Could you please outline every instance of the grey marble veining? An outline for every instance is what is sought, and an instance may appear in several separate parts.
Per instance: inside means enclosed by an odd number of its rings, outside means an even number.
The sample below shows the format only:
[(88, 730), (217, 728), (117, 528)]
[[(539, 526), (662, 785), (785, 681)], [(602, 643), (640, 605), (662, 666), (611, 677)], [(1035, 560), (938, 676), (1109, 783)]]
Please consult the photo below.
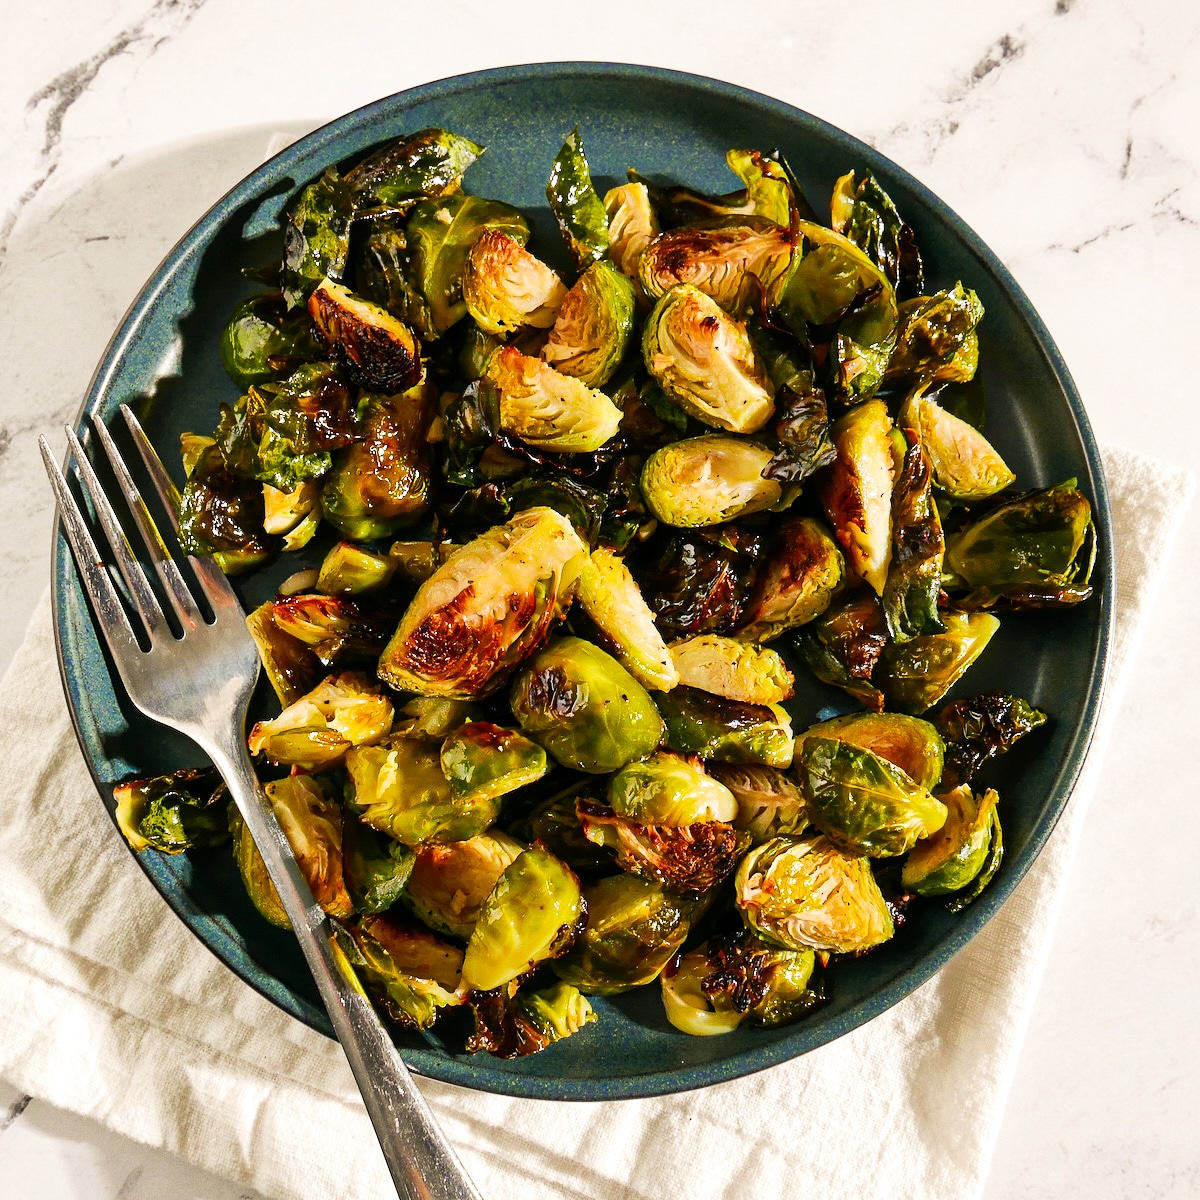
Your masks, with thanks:
[[(1043, 315), (1080, 387), (1099, 437), (1189, 467), (1200, 461), (1200, 413), (1186, 368), (1200, 259), (1200, 137), (1200, 11), (1188, 0), (1020, 0), (968, 7), (957, 0), (864, 1), (843, 12), (806, 2), (767, 0), (708, 18), (692, 2), (609, 0), (602, 17), (542, 0), (505, 7), (469, 0), (419, 7), (367, 1), (337, 14), (315, 0), (229, 0), (46, 0), (5, 14), (10, 55), (0, 82), (0, 459), (0, 665), (7, 664), (48, 576), (51, 503), (34, 447), (39, 432), (62, 448), (61, 424), (71, 420), (109, 336), (143, 281), (187, 226), (261, 158), (273, 129), (298, 134), (324, 119), (411, 84), (486, 66), (542, 59), (581, 58), (649, 62), (731, 80), (805, 107), (875, 145), (938, 192), (1000, 254)], [(1169, 836), (1195, 821), (1189, 788), (1161, 769), (1194, 739), (1194, 681), (1200, 666), (1194, 597), (1200, 593), (1200, 529), (1193, 516), (1181, 540), (1130, 686), (1124, 717), (1140, 754), (1110, 764), (1085, 835), (1001, 1132), (985, 1200), (1152, 1197), (1179, 1200), (1200, 1194), (1200, 1164), (1192, 1116), (1200, 1107), (1200, 1039), (1193, 1013), (1200, 977), (1200, 941), (1189, 839)], [(0, 1084), (0, 1191), (47, 1200), (252, 1200), (240, 1190)]]

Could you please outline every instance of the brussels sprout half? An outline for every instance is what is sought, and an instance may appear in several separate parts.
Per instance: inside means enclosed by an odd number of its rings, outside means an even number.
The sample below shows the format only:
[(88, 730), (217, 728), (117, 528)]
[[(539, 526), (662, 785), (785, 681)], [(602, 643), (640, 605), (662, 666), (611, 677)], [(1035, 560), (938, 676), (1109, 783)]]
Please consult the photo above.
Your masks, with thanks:
[(958, 282), (954, 287), (931, 296), (919, 297), (900, 306), (896, 346), (886, 372), (889, 380), (914, 378), (924, 381), (965, 381), (974, 377), (978, 356), (978, 337), (975, 331), (984, 314), (983, 306), (975, 293)]
[(551, 643), (537, 653), (515, 680), (509, 697), (512, 711), (523, 731), (539, 743), (563, 766), (593, 774), (606, 774), (652, 752), (663, 738), (663, 722), (649, 694), (616, 659), (591, 643), (575, 637), (563, 637)]
[(815, 724), (796, 737), (796, 753), (798, 761), (806, 741), (811, 737), (833, 738), (868, 750), (898, 767), (922, 788), (932, 792), (941, 780), (947, 749), (941, 735), (933, 724), (918, 717), (888, 712), (861, 712), (840, 716)]
[(399, 559), (388, 554), (381, 554), (351, 542), (339, 541), (326, 554), (319, 569), (316, 585), (317, 590), (330, 596), (357, 595), (382, 590), (390, 583), (400, 564)]
[(669, 649), (681, 684), (746, 704), (765, 705), (778, 704), (792, 696), (794, 677), (777, 651), (716, 634), (703, 634), (672, 643)]
[(985, 499), (1002, 490), (1014, 481), (1015, 476), (980, 431), (917, 390), (906, 399), (899, 413), (900, 424), (915, 431), (931, 462), (935, 486), (952, 498), (967, 502)]
[(644, 183), (632, 182), (611, 189), (604, 195), (603, 202), (608, 220), (609, 254), (612, 262), (629, 278), (636, 281), (639, 276), (639, 264), (643, 253), (649, 243), (661, 232), (657, 216), (651, 203), (648, 189)]
[(689, 284), (679, 284), (662, 294), (644, 325), (642, 347), (646, 368), (680, 409), (705, 424), (736, 433), (751, 434), (764, 427), (774, 411), (773, 388), (743, 325), (728, 314), (704, 292)]
[(202, 449), (190, 473), (181, 498), (179, 512), (179, 536), (181, 549), (187, 554), (213, 558), (225, 574), (240, 573), (261, 565), (277, 550), (280, 540), (263, 532), (264, 507), (261, 486), (253, 481), (235, 475), (227, 467), (221, 451), (214, 443)]
[(609, 802), (615, 814), (645, 824), (668, 825), (691, 825), (707, 821), (732, 822), (738, 813), (737, 802), (729, 789), (704, 771), (698, 763), (671, 752), (659, 751), (642, 760), (627, 764), (610, 778), (607, 789)]
[(317, 331), (345, 363), (353, 381), (365, 387), (390, 393), (400, 392), (415, 385), (421, 378), (420, 348), (412, 330), (385, 309), (353, 293), (345, 287), (326, 278), (313, 290), (308, 299), (308, 310)]
[(345, 181), (351, 187), (360, 206), (403, 207), (421, 198), (434, 198), (457, 191), (466, 170), (484, 151), (485, 147), (445, 129), (430, 128), (390, 142), (360, 162), (346, 174)]
[(771, 449), (745, 439), (723, 434), (708, 434), (675, 442), (652, 452), (643, 467), (639, 483), (647, 506), (658, 520), (677, 527), (698, 527), (719, 524), (777, 505), (782, 495), (780, 484), (762, 475), (774, 456)]
[(114, 786), (115, 816), (120, 831), (134, 852), (152, 848), (168, 854), (178, 854), (190, 849), (219, 845), (228, 840), (227, 793), (220, 776), (213, 767), (182, 769), (165, 775), (127, 781)]
[(312, 334), (310, 319), (304, 310), (289, 311), (279, 293), (259, 293), (242, 302), (235, 310), (222, 334), (220, 346), (221, 361), (230, 378), (242, 389), (283, 377), (300, 364), (320, 357), (320, 350)]
[(655, 699), (664, 722), (666, 745), (675, 752), (737, 763), (755, 763), (782, 768), (791, 765), (794, 747), (790, 716), (782, 706), (749, 704), (730, 700), (690, 687), (679, 686)]
[(873, 875), (868, 858), (843, 853), (826, 837), (819, 835), (805, 838), (779, 837), (752, 849), (741, 862), (735, 880), (736, 904), (747, 926), (768, 942), (795, 951), (813, 950), (856, 954), (888, 941), (894, 934), (893, 917)]
[(841, 688), (870, 709), (880, 711), (884, 705), (884, 695), (873, 681), (874, 673), (889, 640), (882, 608), (873, 592), (851, 593), (804, 629), (797, 639), (796, 645), (809, 668), (822, 682)]
[(539, 1052), (551, 1044), (577, 1033), (588, 1024), (596, 1022), (596, 1015), (586, 997), (573, 985), (560, 982), (537, 989), (522, 987), (510, 998), (506, 989), (470, 993), (468, 999), (475, 1021), (475, 1032), (467, 1039), (466, 1048), (469, 1052), (484, 1050), (500, 1058), (513, 1058)]
[(807, 803), (800, 789), (790, 776), (781, 770), (759, 764), (733, 764), (714, 762), (710, 767), (712, 775), (719, 780), (732, 792), (737, 804), (737, 813), (732, 819), (732, 825), (749, 833), (755, 846), (781, 835), (801, 834), (809, 824)]
[(901, 645), (889, 645), (883, 652), (874, 678), (890, 706), (904, 712), (918, 715), (937, 703), (980, 655), (998, 628), (1000, 622), (991, 614), (979, 612), (968, 613), (946, 612), (944, 616), (945, 631), (919, 637)]
[(486, 721), (473, 721), (461, 725), (443, 741), (440, 753), (441, 766), (455, 797), (469, 801), (495, 799), (539, 779), (547, 770), (546, 754), (543, 748), (517, 732)]
[(982, 797), (975, 796), (968, 786), (964, 785), (940, 797), (947, 809), (947, 818), (940, 831), (915, 843), (906, 860), (901, 875), (902, 886), (920, 895), (937, 896), (960, 891), (977, 879), (987, 862), (994, 835), (998, 836), (997, 793), (989, 788)]
[(467, 256), (462, 286), (467, 310), (480, 328), (490, 334), (507, 335), (523, 327), (546, 329), (552, 327), (567, 290), (556, 272), (527, 251), (521, 243), (502, 231), (494, 230), (484, 234), (477, 240)]
[(502, 831), (494, 830), (464, 840), (422, 846), (416, 851), (415, 862), (403, 898), (405, 905), (431, 929), (465, 940), (471, 936), (485, 901), (503, 872), (526, 847)]
[(620, 365), (632, 338), (636, 308), (635, 290), (629, 279), (606, 259), (590, 265), (563, 298), (542, 353), (543, 359), (561, 373), (577, 378), (589, 387), (598, 388), (608, 383)]
[(568, 520), (550, 508), (538, 507), (524, 510), (505, 525), (493, 528), (456, 552), (421, 585), (379, 661), (379, 676), (397, 690), (461, 699), (480, 697), (494, 692), (543, 639), (569, 603), (588, 550)]

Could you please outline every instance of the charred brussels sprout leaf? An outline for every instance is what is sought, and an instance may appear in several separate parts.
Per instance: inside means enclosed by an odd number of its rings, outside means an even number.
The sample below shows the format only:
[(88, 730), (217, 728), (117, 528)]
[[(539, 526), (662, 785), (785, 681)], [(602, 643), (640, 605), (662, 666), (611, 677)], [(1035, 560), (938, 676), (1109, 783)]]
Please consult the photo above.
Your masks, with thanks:
[(737, 814), (737, 803), (729, 789), (707, 773), (695, 762), (674, 753), (659, 751), (645, 759), (628, 764), (614, 774), (608, 784), (608, 796), (611, 807), (617, 815), (646, 824), (673, 825), (690, 825), (707, 821), (731, 822)]
[(461, 393), (450, 398), (442, 414), (445, 448), (446, 476), (448, 482), (470, 488), (481, 482), (480, 461), (487, 449), (491, 446), (500, 430), (500, 393), (495, 383), (486, 377), (471, 382)]
[(469, 800), (491, 800), (540, 779), (547, 769), (546, 755), (541, 747), (519, 733), (485, 721), (473, 721), (461, 725), (443, 742), (440, 753), (441, 765), (455, 796)]
[(328, 769), (341, 763), (350, 747), (374, 744), (386, 736), (391, 727), (394, 709), (391, 702), (376, 685), (359, 673), (344, 671), (328, 677), (311, 691), (287, 707), (274, 719), (256, 722), (248, 738), (251, 753), (262, 753), (272, 762), (312, 771)]
[(664, 725), (648, 693), (615, 658), (588, 642), (567, 636), (549, 644), (534, 656), (515, 681), (510, 696), (512, 711), (524, 732), (542, 745), (559, 763), (570, 768), (594, 774), (606, 774), (650, 753), (661, 741)]
[(713, 774), (733, 793), (739, 809), (731, 821), (734, 826), (750, 833), (753, 844), (757, 845), (781, 835), (802, 833), (809, 823), (806, 800), (799, 788), (789, 775), (778, 769), (762, 765), (714, 763), (710, 766)]
[(810, 735), (804, 739), (797, 757), (797, 768), (812, 820), (838, 848), (850, 854), (884, 857), (905, 853), (921, 838), (926, 838), (941, 828), (946, 819), (946, 806), (899, 768), (872, 751), (845, 741)]
[(794, 679), (782, 658), (776, 651), (720, 635), (704, 634), (672, 644), (669, 649), (681, 684), (709, 692), (733, 701), (762, 705), (779, 703), (791, 697)]
[(369, 825), (410, 846), (461, 841), (478, 836), (496, 820), (500, 808), (495, 800), (457, 799), (441, 769), (438, 747), (406, 736), (391, 736), (378, 744), (355, 747), (344, 756), (352, 790), (348, 802), (350, 809)]
[(351, 226), (356, 208), (353, 188), (331, 167), (316, 181), (304, 188), (287, 214), (285, 227), (284, 256), (281, 277), (283, 295), (290, 309), (301, 305), (313, 289), (324, 279), (341, 280), (349, 255)]
[(985, 608), (999, 603), (1010, 608), (1064, 607), (1078, 603), (1091, 595), (1090, 578), (1095, 559), (1096, 537), (1090, 504), (1071, 479), (1052, 488), (1032, 492), (1003, 503), (958, 532), (947, 544), (946, 567), (953, 575), (952, 587), (955, 592), (968, 591), (962, 607)]
[(889, 640), (881, 604), (872, 593), (849, 596), (809, 625), (797, 639), (797, 647), (809, 668), (823, 682), (842, 689), (871, 709), (879, 712), (884, 706), (883, 692), (872, 682), (876, 668)]
[(589, 266), (563, 298), (541, 356), (560, 373), (577, 378), (590, 387), (599, 388), (608, 383), (621, 363), (632, 338), (636, 306), (634, 285), (610, 261), (600, 260)]
[(588, 550), (568, 520), (550, 508), (530, 508), (459, 549), (421, 585), (379, 661), (379, 675), (394, 688), (426, 695), (470, 699), (494, 692), (510, 674), (543, 641), (572, 598)]
[(978, 360), (978, 337), (976, 329), (984, 314), (983, 307), (975, 293), (959, 282), (951, 289), (905, 302), (900, 309), (896, 346), (887, 373), (888, 380), (961, 381), (973, 378)]
[(469, 1000), (475, 1020), (475, 1033), (467, 1039), (466, 1049), (470, 1052), (485, 1050), (499, 1058), (510, 1059), (536, 1053), (553, 1043), (578, 1032), (597, 1018), (585, 996), (572, 985), (560, 982), (540, 989), (521, 988), (509, 999), (506, 989), (470, 993)]
[(691, 911), (695, 905), (666, 890), (661, 884), (624, 873), (598, 880), (584, 889), (588, 921), (576, 944), (552, 966), (557, 976), (590, 994), (608, 995), (620, 993), (653, 980), (683, 943), (689, 929)]
[(421, 378), (420, 345), (411, 329), (385, 309), (353, 293), (338, 283), (325, 278), (308, 297), (308, 310), (318, 333), (345, 364), (352, 380), (363, 387), (390, 393), (400, 392), (415, 385)]
[(678, 674), (668, 650), (631, 572), (620, 557), (605, 547), (597, 547), (585, 562), (580, 576), (578, 598), (584, 610), (600, 631), (618, 659), (644, 687), (654, 690), (668, 690), (678, 682)]
[(789, 228), (792, 211), (797, 207), (788, 172), (779, 160), (754, 149), (730, 149), (725, 156), (731, 170), (742, 180), (754, 214), (785, 228)]
[(835, 190), (833, 227), (856, 245), (881, 269), (897, 292), (911, 296), (919, 294), (924, 284), (922, 258), (913, 229), (904, 222), (890, 197), (871, 174), (866, 174), (856, 187), (853, 172), (839, 180)]
[(664, 523), (680, 527), (696, 527), (718, 524), (774, 506), (781, 498), (780, 484), (762, 475), (774, 455), (770, 449), (749, 440), (722, 434), (709, 434), (672, 443), (653, 452), (646, 461), (641, 474), (641, 491), (651, 512)]
[(882, 596), (883, 609), (891, 638), (899, 644), (919, 635), (940, 632), (943, 625), (938, 609), (945, 544), (940, 519), (932, 495), (932, 475), (930, 461), (919, 440), (911, 437), (892, 494), (892, 552)]
[(882, 400), (872, 399), (853, 408), (837, 421), (833, 430), (836, 455), (822, 489), (822, 499), (828, 519), (855, 575), (867, 583), (878, 596), (884, 592), (892, 550), (892, 504), (894, 469), (891, 434), (892, 421)]
[(404, 897), (405, 905), (431, 929), (465, 940), (471, 936), (484, 904), (502, 873), (526, 848), (499, 829), (460, 841), (422, 846), (417, 850), (415, 862)]
[(999, 836), (996, 808), (998, 799), (997, 793), (990, 789), (981, 797), (975, 796), (965, 784), (942, 796), (948, 816), (940, 831), (916, 843), (907, 857), (901, 877), (903, 887), (924, 896), (943, 895), (963, 890), (980, 876), (988, 860), (994, 836)]
[(1009, 749), (1021, 738), (1047, 722), (1046, 714), (1035, 708), (1022, 698), (1001, 692), (991, 692), (952, 702), (937, 713), (935, 724), (946, 745), (945, 768), (942, 780), (943, 787), (954, 788), (971, 781), (986, 762)]
[(929, 722), (917, 717), (894, 713), (861, 712), (835, 717), (812, 726), (797, 737), (796, 750), (798, 760), (807, 738), (816, 737), (836, 739), (868, 750), (898, 767), (921, 787), (933, 792), (941, 780), (946, 759), (946, 746), (937, 728)]
[(262, 565), (277, 549), (279, 540), (263, 532), (264, 507), (261, 486), (230, 471), (219, 448), (211, 443), (201, 453), (190, 474), (182, 495), (179, 513), (180, 548), (187, 554), (213, 558), (224, 573), (235, 574)]
[(551, 328), (567, 293), (556, 272), (525, 249), (521, 242), (498, 230), (485, 232), (476, 242), (467, 257), (463, 285), (463, 295), (469, 313), (481, 330), (494, 335), (507, 335), (526, 326), (541, 329)]
[(891, 645), (883, 652), (875, 680), (885, 696), (889, 706), (911, 714), (920, 714), (939, 701), (980, 655), (999, 626), (999, 621), (989, 614), (978, 612), (947, 612), (944, 616), (944, 632), (917, 637), (902, 645)]
[(748, 704), (730, 700), (690, 687), (680, 686), (655, 698), (666, 728), (666, 746), (679, 753), (737, 763), (757, 763), (782, 768), (791, 764), (794, 742), (789, 716), (781, 706)]
[(242, 389), (286, 376), (297, 366), (320, 357), (320, 351), (312, 333), (308, 314), (302, 310), (289, 312), (280, 293), (263, 293), (251, 297), (238, 306), (222, 334), (220, 349), (222, 364), (232, 380)]
[(824, 613), (844, 579), (844, 559), (825, 527), (816, 518), (802, 517), (785, 520), (778, 525), (735, 635), (740, 640), (762, 642), (771, 641), (790, 629), (809, 623)]
[(646, 824), (615, 814), (610, 807), (587, 800), (579, 800), (576, 807), (586, 836), (597, 845), (608, 847), (616, 854), (618, 864), (623, 870), (651, 880), (678, 892), (707, 894), (731, 874), (749, 844), (750, 836), (721, 821), (701, 821), (688, 825)]
[(390, 626), (380, 611), (350, 599), (313, 593), (302, 593), (280, 598), (272, 603), (273, 624), (278, 630), (308, 646), (324, 665), (376, 659), (390, 632)]
[(366, 394), (361, 400), (357, 440), (335, 456), (332, 468), (322, 484), (322, 507), (325, 517), (343, 535), (356, 541), (387, 537), (427, 513), (430, 507), (431, 471), (426, 436), (433, 413), (429, 388), (423, 384), (397, 395)]
[(651, 203), (649, 191), (644, 183), (633, 182), (610, 189), (605, 195), (603, 201), (608, 220), (609, 254), (612, 262), (629, 278), (637, 281), (641, 256), (648, 244), (661, 232), (657, 215)]
[(967, 502), (986, 499), (1014, 482), (1014, 475), (980, 431), (917, 390), (905, 402), (900, 412), (900, 424), (916, 432), (930, 460), (935, 485), (953, 499)]
[(489, 361), (487, 376), (499, 390), (499, 424), (502, 431), (539, 448), (568, 453), (590, 453), (596, 451), (617, 434), (622, 414), (608, 396), (577, 379), (561, 373), (542, 360), (524, 354), (515, 347), (504, 347)]
[(247, 625), (254, 640), (266, 675), (276, 695), (284, 707), (288, 706), (316, 686), (324, 673), (324, 666), (310, 648), (298, 639), (283, 630), (276, 622), (273, 602), (267, 601), (247, 616)]
[(404, 207), (421, 198), (434, 198), (457, 191), (466, 170), (483, 153), (484, 147), (464, 137), (442, 129), (426, 129), (389, 143), (357, 164), (345, 177), (345, 182), (351, 189), (359, 206)]
[(463, 966), (463, 986), (484, 991), (499, 987), (566, 951), (583, 928), (586, 918), (586, 908), (578, 879), (566, 864), (544, 849), (533, 847), (520, 854), (503, 872), (488, 897), (469, 940)]
[(605, 256), (609, 247), (608, 219), (603, 202), (595, 190), (580, 133), (577, 126), (567, 138), (552, 165), (546, 192), (547, 198), (568, 248), (580, 268)]
[(762, 326), (750, 326), (751, 336), (775, 387), (776, 419), (771, 427), (777, 446), (771, 463), (763, 474), (782, 483), (799, 483), (834, 460), (835, 452), (831, 439), (828, 407), (824, 391), (817, 385), (809, 346), (779, 333), (770, 333)]
[(343, 821), (343, 877), (356, 912), (370, 914), (385, 911), (399, 900), (413, 871), (415, 856), (410, 848), (351, 817)]
[(827, 838), (820, 835), (808, 838), (778, 837), (753, 849), (744, 857), (735, 877), (736, 903), (747, 926), (769, 943), (797, 951), (812, 950), (851, 954), (868, 950), (890, 939), (895, 930), (892, 916), (872, 872), (869, 859), (843, 853)]
[(689, 284), (679, 284), (663, 294), (648, 317), (643, 331), (642, 346), (645, 367), (682, 411), (708, 425), (736, 433), (750, 434), (764, 427), (774, 410), (771, 382), (757, 356), (744, 326), (703, 292)]
[(132, 780), (116, 785), (113, 790), (118, 827), (134, 851), (152, 848), (168, 854), (178, 854), (191, 849), (215, 846), (228, 840), (227, 793), (219, 775), (213, 768), (180, 769), (162, 776)]

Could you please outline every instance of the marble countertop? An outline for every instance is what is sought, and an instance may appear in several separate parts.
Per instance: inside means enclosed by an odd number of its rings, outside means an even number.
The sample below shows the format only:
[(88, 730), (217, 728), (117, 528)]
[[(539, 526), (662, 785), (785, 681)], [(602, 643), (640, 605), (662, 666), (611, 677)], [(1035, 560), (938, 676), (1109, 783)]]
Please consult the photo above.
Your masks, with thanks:
[[(540, 0), (500, 6), (464, 0), (419, 7), (365, 1), (349, 7), (285, 0), (44, 0), (6, 13), (9, 51), (0, 85), (0, 347), (7, 368), (0, 396), (0, 612), (0, 669), (8, 663), (48, 577), (52, 505), (35, 446), (40, 432), (58, 446), (113, 328), (147, 276), (192, 220), (261, 159), (271, 133), (297, 136), (339, 113), (425, 80), (508, 63), (575, 58), (641, 62), (719, 77), (784, 99), (856, 134), (928, 184), (998, 253), (1042, 314), (1079, 386), (1099, 440), (1192, 468), (1200, 458), (1200, 414), (1187, 368), (1200, 265), (1200, 10), (1189, 0), (1020, 0), (970, 7), (952, 0), (864, 0), (844, 11), (803, 0), (750, 0), (731, 19), (679, 0), (615, 0), (577, 12)], [(1179, 541), (1123, 705), (1136, 754), (1106, 764), (1106, 777), (1091, 811), (1020, 1060), (984, 1197), (1189, 1198), (1199, 1194), (1200, 1028), (1194, 1018), (1200, 963), (1192, 829), (1195, 800), (1178, 747), (1194, 743), (1195, 681), (1200, 668), (1194, 597), (1200, 593), (1200, 530), (1191, 516)], [(47, 1200), (234, 1200), (245, 1192), (0, 1084), (0, 1191)]]

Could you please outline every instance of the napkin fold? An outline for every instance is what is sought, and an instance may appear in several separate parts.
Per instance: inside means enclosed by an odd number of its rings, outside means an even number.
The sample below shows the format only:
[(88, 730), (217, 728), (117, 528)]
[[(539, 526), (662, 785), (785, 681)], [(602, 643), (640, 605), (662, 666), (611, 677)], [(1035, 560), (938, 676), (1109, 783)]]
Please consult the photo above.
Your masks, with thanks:
[[(874, 1021), (808, 1055), (743, 1079), (667, 1098), (596, 1103), (557, 1103), (482, 1094), (425, 1079), (419, 1085), (487, 1200), (653, 1200), (668, 1195), (731, 1200), (765, 1195), (953, 1200), (976, 1196), (982, 1186), (1084, 817), (1111, 743), (1125, 676), (1193, 489), (1192, 475), (1115, 449), (1104, 454), (1118, 555), (1117, 622), (1108, 685), (1090, 755), (1062, 819), (1033, 868), (981, 934), (930, 981)], [(0, 690), (0, 774), (8, 793), (0, 811), (0, 1076), (27, 1092), (279, 1200), (354, 1199), (391, 1195), (391, 1183), (348, 1068), (337, 1045), (288, 1017), (236, 978), (189, 934), (136, 866), (97, 799), (70, 725), (56, 670), (49, 604), (44, 599)]]

